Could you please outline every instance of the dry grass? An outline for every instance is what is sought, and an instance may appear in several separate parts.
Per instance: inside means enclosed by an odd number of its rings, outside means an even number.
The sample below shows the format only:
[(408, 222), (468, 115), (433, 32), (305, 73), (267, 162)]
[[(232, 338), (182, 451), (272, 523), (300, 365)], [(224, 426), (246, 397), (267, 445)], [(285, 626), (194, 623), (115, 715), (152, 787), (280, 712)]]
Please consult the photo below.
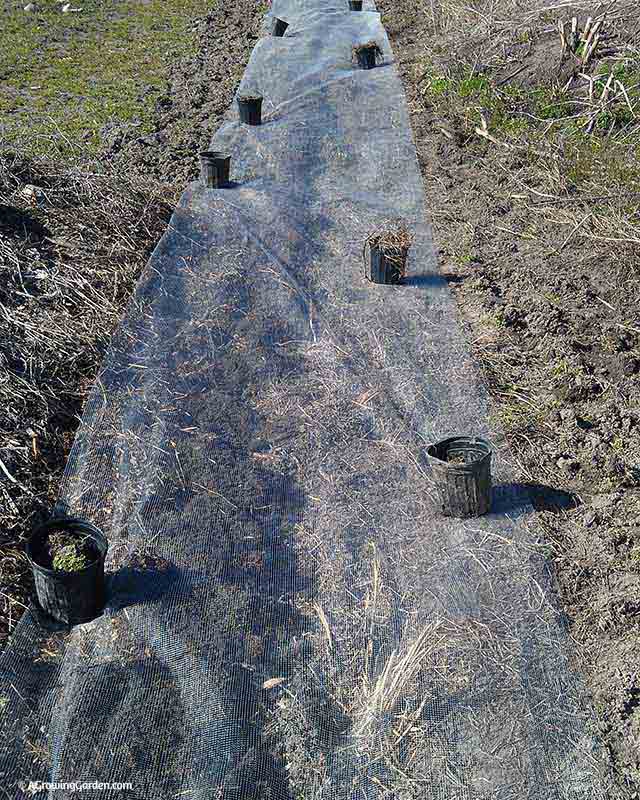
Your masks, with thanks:
[(28, 587), (28, 567), (23, 551), (25, 536), (37, 518), (50, 508), (80, 414), (85, 394), (128, 299), (135, 280), (165, 228), (175, 201), (174, 190), (130, 176), (93, 171), (60, 167), (44, 159), (28, 160), (11, 151), (0, 154), (0, 467), (4, 478), (0, 483), (0, 642), (5, 639), (26, 607)]
[[(474, 616), (448, 612), (423, 614), (404, 613), (415, 601), (397, 594), (393, 584), (393, 570), (376, 546), (369, 544), (360, 551), (358, 578), (346, 590), (352, 602), (332, 605), (334, 598), (325, 585), (322, 613), (314, 606), (318, 619), (316, 641), (332, 641), (332, 647), (315, 649), (316, 657), (297, 675), (290, 677), (271, 718), (269, 734), (287, 741), (287, 763), (303, 787), (305, 774), (313, 775), (313, 797), (318, 797), (335, 777), (320, 755), (329, 744), (321, 738), (335, 724), (332, 746), (358, 760), (358, 789), (382, 789), (386, 796), (447, 797), (469, 782), (486, 780), (487, 765), (495, 757), (496, 781), (518, 780), (501, 748), (508, 747), (494, 726), (505, 719), (505, 706), (512, 704), (513, 720), (508, 717), (514, 742), (526, 742), (531, 721), (522, 711), (522, 673), (536, 667), (536, 659), (525, 655), (512, 621), (524, 612), (539, 638), (538, 657), (546, 649), (560, 669), (558, 644), (549, 629), (549, 611), (541, 588), (527, 569), (510, 571), (515, 606), (496, 614), (479, 605)], [(492, 561), (485, 540), (479, 540), (466, 552), (479, 563)], [(474, 758), (490, 742), (477, 737), (484, 724), (495, 738), (496, 750), (485, 758)], [(462, 725), (471, 756), (466, 760), (456, 751), (455, 725)], [(496, 696), (495, 711), (484, 695), (488, 684)], [(331, 571), (331, 563), (323, 564), (329, 554), (316, 551), (324, 569)], [(318, 709), (326, 709), (326, 716), (319, 717)]]
[(369, 40), (369, 41), (353, 46), (352, 51), (354, 55), (360, 52), (367, 50), (375, 50), (376, 55), (380, 55), (382, 51), (378, 44), (375, 40)]
[(403, 220), (387, 220), (367, 235), (363, 248), (363, 260), (366, 260), (368, 250), (373, 247), (377, 248), (384, 254), (385, 260), (392, 264), (400, 280), (406, 275), (406, 264), (407, 256), (413, 240), (413, 235)]
[[(359, 698), (361, 705), (356, 713), (353, 732), (356, 737), (371, 740), (372, 732), (380, 723), (384, 724), (389, 716), (399, 717), (402, 701), (415, 692), (416, 680), (428, 657), (434, 653), (442, 643), (442, 639), (439, 635), (440, 623), (436, 621), (429, 624), (411, 641), (404, 652), (396, 650), (392, 651), (377, 679), (371, 684), (368, 674), (363, 676), (362, 689)], [(419, 717), (428, 698), (424, 696), (411, 716), (403, 715), (401, 719), (402, 724), (399, 730), (395, 729), (398, 743)]]

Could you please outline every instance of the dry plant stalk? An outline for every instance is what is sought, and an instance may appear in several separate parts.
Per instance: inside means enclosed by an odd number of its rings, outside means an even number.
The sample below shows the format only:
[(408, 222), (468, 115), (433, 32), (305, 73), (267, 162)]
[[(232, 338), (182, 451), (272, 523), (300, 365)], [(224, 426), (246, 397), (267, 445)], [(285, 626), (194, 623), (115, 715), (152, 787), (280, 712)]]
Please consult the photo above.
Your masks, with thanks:
[(634, 106), (631, 102), (629, 95), (622, 81), (616, 78), (614, 72), (610, 72), (599, 97), (596, 97), (596, 83), (593, 77), (583, 72), (578, 75), (589, 83), (588, 98), (589, 110), (585, 129), (588, 134), (592, 132), (601, 114), (609, 110), (617, 103), (622, 103), (627, 106), (631, 115), (635, 120), (636, 115)]
[(313, 607), (316, 612), (318, 616), (326, 636), (328, 650), (332, 650), (333, 646), (333, 641), (330, 627), (326, 616), (322, 608), (318, 603), (314, 603)]
[(363, 689), (365, 696), (369, 690), (369, 669), (372, 664), (374, 651), (375, 631), (376, 620), (378, 611), (381, 588), (380, 562), (376, 552), (375, 544), (371, 542), (371, 547), (373, 552), (372, 569), (372, 577), (370, 589), (364, 599), (364, 609), (366, 618), (368, 618), (366, 635), (365, 658), (365, 669), (363, 675)]
[(389, 220), (383, 223), (375, 229), (367, 236), (363, 250), (363, 259), (366, 259), (366, 248), (376, 247), (382, 252), (386, 260), (392, 264), (397, 270), (400, 278), (406, 277), (406, 263), (407, 255), (413, 241), (413, 236), (406, 223), (402, 220)]
[(355, 45), (352, 48), (352, 56), (356, 57), (358, 53), (366, 50), (373, 49), (375, 52), (377, 58), (382, 57), (382, 50), (379, 45), (375, 40), (370, 40), (366, 42), (361, 44)]
[(367, 737), (378, 719), (382, 716), (396, 713), (401, 700), (408, 694), (427, 657), (437, 651), (444, 637), (439, 633), (441, 621), (428, 623), (402, 656), (397, 650), (392, 651), (382, 672), (372, 688), (365, 685), (366, 690), (362, 696), (362, 706), (358, 712), (353, 732), (356, 737)]
[(604, 15), (594, 23), (591, 17), (587, 18), (583, 31), (579, 34), (577, 17), (573, 16), (568, 32), (566, 22), (558, 20), (558, 30), (561, 43), (561, 63), (568, 51), (582, 63), (585, 67), (596, 53), (601, 40), (601, 30), (604, 20)]

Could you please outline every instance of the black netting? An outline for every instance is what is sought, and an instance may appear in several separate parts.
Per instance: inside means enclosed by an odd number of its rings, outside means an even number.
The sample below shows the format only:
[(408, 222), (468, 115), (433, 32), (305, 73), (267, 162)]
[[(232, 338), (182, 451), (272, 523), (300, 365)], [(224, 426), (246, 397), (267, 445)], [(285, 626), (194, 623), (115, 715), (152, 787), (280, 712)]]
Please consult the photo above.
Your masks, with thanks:
[[(444, 280), (438, 275), (403, 93), (379, 16), (371, 10), (350, 13), (336, 0), (277, 0), (272, 11), (290, 23), (285, 38), (263, 37), (255, 48), (240, 92), (264, 94), (262, 127), (241, 126), (234, 111), (211, 144), (232, 154), (232, 187), (216, 190), (191, 185), (144, 274), (88, 405), (66, 472), (60, 506), (97, 524), (109, 538), (109, 600), (104, 616), (65, 635), (42, 631), (27, 614), (0, 661), (0, 797), (76, 797), (73, 789), (16, 789), (17, 780), (131, 782), (132, 789), (85, 790), (82, 797), (296, 800), (382, 798), (434, 800), (594, 800), (608, 796), (588, 710), (570, 666), (567, 639), (526, 493), (513, 482), (507, 453), (487, 421), (487, 409)], [(493, 514), (467, 522), (439, 517), (424, 455), (425, 443), (457, 431), (489, 436), (497, 446)], [(362, 246), (366, 236), (386, 219), (406, 219), (414, 235), (407, 280), (402, 286), (373, 286), (363, 278)], [(372, 71), (353, 68), (351, 46), (369, 40), (380, 43), (385, 62)]]

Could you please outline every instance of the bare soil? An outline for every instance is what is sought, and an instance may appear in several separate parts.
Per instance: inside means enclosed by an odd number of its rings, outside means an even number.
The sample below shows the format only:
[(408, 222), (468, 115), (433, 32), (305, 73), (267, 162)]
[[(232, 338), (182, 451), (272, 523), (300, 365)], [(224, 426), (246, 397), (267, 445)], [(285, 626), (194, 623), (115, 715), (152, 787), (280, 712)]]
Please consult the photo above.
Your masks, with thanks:
[[(636, 3), (527, 3), (502, 0), (490, 5), (437, 1), (423, 4), (382, 1), (384, 20), (403, 77), (442, 269), (459, 303), (460, 318), (483, 371), (494, 414), (506, 429), (522, 480), (530, 484), (537, 515), (552, 549), (558, 588), (576, 646), (576, 660), (591, 692), (603, 741), (610, 752), (622, 796), (640, 798), (640, 464), (640, 271), (638, 86), (640, 81)], [(585, 40), (574, 40), (564, 52), (557, 24), (564, 22), (568, 40), (574, 15), (578, 34), (601, 19), (601, 38), (593, 55), (584, 64)]]
[[(174, 205), (186, 183), (198, 175), (198, 154), (206, 145), (228, 110), (259, 30), (264, 8), (253, 2), (220, 0), (204, 18), (194, 21), (197, 44), (195, 55), (166, 66), (171, 77), (157, 102), (152, 134), (141, 136), (136, 126), (117, 122), (102, 129), (99, 158), (89, 157), (80, 143), (69, 163), (25, 156), (14, 139), (9, 147), (0, 145), (0, 648), (26, 608), (32, 586), (24, 545), (32, 526), (50, 513), (84, 402), (113, 332), (131, 296), (137, 278), (166, 227)], [(30, 133), (25, 127), (25, 152)]]
[(131, 126), (121, 124), (104, 131), (105, 157), (115, 165), (121, 167), (133, 161), (138, 172), (181, 186), (198, 177), (198, 153), (207, 149), (211, 137), (228, 113), (250, 55), (260, 35), (260, 26), (266, 7), (246, 0), (236, 3), (226, 0), (214, 4), (211, 12), (197, 23), (197, 51), (194, 56), (174, 65), (166, 90), (156, 101), (155, 131), (141, 138)]

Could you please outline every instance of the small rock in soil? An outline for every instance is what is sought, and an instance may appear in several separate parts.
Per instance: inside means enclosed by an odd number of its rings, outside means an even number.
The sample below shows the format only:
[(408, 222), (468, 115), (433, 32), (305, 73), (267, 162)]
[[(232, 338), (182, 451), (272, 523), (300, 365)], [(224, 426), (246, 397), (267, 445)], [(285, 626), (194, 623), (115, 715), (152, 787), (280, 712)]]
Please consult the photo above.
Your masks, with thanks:
[(565, 422), (571, 423), (575, 422), (576, 418), (575, 411), (571, 408), (562, 408), (559, 413), (561, 419)]
[(619, 499), (619, 495), (616, 493), (611, 493), (609, 494), (604, 494), (596, 496), (592, 499), (591, 504), (592, 508), (598, 509), (602, 509), (607, 508), (611, 506)]

